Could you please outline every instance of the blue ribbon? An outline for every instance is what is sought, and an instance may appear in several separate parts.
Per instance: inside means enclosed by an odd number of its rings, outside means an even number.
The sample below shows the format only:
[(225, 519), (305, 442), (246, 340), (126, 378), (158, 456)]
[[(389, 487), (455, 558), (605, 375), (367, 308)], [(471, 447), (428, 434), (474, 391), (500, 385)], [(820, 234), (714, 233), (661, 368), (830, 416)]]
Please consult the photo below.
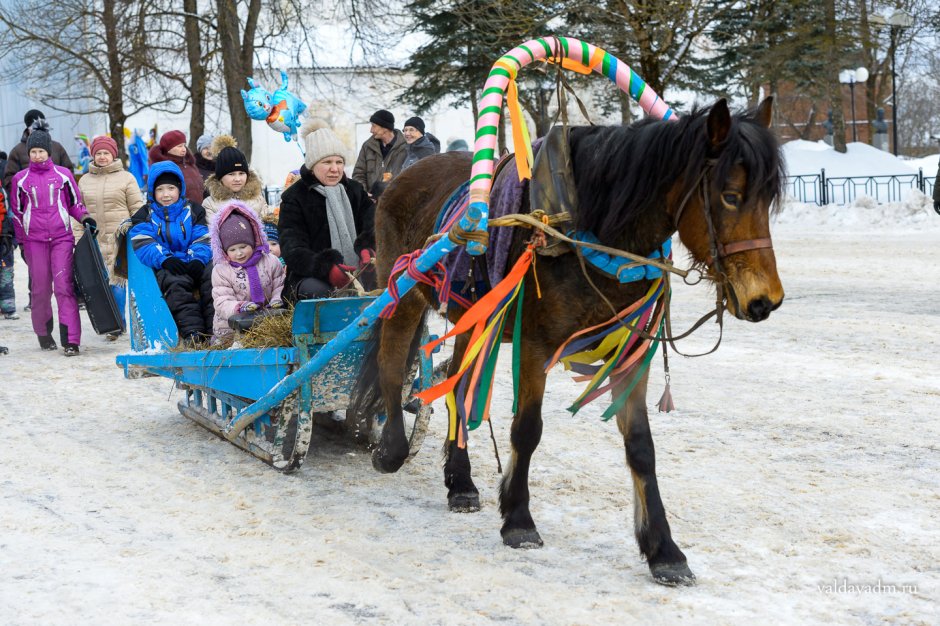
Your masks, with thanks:
[[(586, 261), (601, 271), (615, 278), (621, 283), (627, 283), (642, 280), (659, 278), (662, 274), (662, 270), (655, 266), (638, 264), (634, 261), (589, 248), (579, 246)], [(601, 243), (593, 233), (581, 231), (569, 231), (566, 235), (577, 241), (594, 244)], [(660, 249), (668, 259), (671, 252), (671, 238), (669, 238), (656, 250), (646, 258), (657, 259), (663, 258)]]

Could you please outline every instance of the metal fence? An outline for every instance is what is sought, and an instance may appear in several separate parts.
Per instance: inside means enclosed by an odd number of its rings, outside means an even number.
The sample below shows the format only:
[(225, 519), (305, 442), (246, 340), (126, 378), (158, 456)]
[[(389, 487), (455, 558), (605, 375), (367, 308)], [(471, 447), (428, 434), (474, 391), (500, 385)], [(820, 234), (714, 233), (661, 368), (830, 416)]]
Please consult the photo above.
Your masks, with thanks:
[(824, 168), (818, 174), (789, 176), (786, 181), (785, 192), (788, 197), (795, 201), (820, 205), (835, 204), (842, 205), (852, 203), (857, 197), (870, 197), (880, 204), (900, 201), (909, 190), (916, 189), (929, 196), (933, 194), (934, 182), (933, 177), (925, 177), (922, 168), (915, 174), (845, 177), (828, 177)]
[[(917, 189), (928, 196), (932, 196), (934, 187), (934, 177), (925, 177), (922, 168), (915, 174), (909, 174), (855, 177), (827, 177), (824, 168), (818, 174), (789, 176), (784, 187), (786, 196), (795, 201), (823, 206), (829, 204), (849, 204), (859, 197), (869, 197), (880, 203), (899, 202), (907, 191)], [(279, 206), (282, 187), (270, 186), (263, 189), (268, 206)]]

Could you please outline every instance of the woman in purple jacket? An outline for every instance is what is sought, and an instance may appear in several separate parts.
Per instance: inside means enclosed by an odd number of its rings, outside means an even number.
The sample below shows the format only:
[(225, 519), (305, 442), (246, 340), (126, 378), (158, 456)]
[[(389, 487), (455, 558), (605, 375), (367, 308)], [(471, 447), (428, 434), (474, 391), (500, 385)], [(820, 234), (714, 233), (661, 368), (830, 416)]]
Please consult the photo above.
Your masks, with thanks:
[(98, 226), (84, 207), (78, 187), (70, 171), (53, 163), (49, 157), (52, 146), (51, 137), (45, 128), (39, 128), (30, 133), (27, 143), (30, 161), (28, 167), (14, 175), (11, 186), (10, 203), (17, 239), (22, 242), (31, 280), (32, 307), (31, 312), (32, 324), (42, 349), (49, 350), (58, 349), (52, 335), (53, 322), (51, 300), (54, 292), (57, 301), (60, 336), (67, 357), (79, 354), (81, 331), (79, 312), (73, 286), (73, 253), (74, 239), (70, 224), (70, 216), (94, 230)]

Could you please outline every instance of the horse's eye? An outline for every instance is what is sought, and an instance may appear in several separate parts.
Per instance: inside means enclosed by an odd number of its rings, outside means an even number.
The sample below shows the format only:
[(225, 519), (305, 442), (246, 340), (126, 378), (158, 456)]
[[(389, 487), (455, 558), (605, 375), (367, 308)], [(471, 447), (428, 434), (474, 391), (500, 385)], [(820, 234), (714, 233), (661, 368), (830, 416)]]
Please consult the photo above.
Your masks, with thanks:
[(720, 198), (725, 209), (730, 210), (735, 210), (739, 207), (741, 200), (741, 194), (736, 192), (723, 192)]

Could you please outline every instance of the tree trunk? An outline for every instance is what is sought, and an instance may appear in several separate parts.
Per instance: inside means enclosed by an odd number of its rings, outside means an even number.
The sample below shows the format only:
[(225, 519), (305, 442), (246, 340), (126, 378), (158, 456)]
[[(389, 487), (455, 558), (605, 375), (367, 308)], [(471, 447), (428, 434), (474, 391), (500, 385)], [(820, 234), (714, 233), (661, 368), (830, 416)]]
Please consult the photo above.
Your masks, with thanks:
[[(251, 121), (244, 108), (240, 92), (248, 77), (243, 62), (245, 56), (240, 35), (240, 25), (235, 0), (218, 0), (218, 28), (222, 61), (223, 79), (231, 123), (231, 131), (241, 150), (250, 161), (252, 149), (251, 134)], [(255, 8), (256, 0), (252, 0), (250, 8)]]
[(184, 0), (184, 29), (186, 38), (187, 54), (191, 77), (190, 89), (191, 107), (191, 116), (189, 130), (191, 152), (196, 153), (196, 141), (205, 131), (206, 99), (206, 72), (202, 60), (202, 54), (199, 24), (197, 20), (197, 0)]
[(117, 145), (119, 156), (122, 160), (126, 158), (124, 127), (125, 119), (123, 94), (124, 86), (123, 72), (118, 47), (118, 32), (117, 19), (115, 15), (115, 0), (104, 0), (102, 7), (102, 26), (104, 30), (108, 68), (109, 84), (104, 85), (108, 98), (108, 112), (109, 132)]
[(840, 65), (837, 59), (837, 42), (836, 23), (835, 0), (825, 0), (825, 24), (827, 57), (830, 61), (827, 65), (826, 85), (832, 110), (833, 132), (833, 148), (840, 153), (846, 153), (845, 123), (843, 110), (842, 87), (838, 77)]

